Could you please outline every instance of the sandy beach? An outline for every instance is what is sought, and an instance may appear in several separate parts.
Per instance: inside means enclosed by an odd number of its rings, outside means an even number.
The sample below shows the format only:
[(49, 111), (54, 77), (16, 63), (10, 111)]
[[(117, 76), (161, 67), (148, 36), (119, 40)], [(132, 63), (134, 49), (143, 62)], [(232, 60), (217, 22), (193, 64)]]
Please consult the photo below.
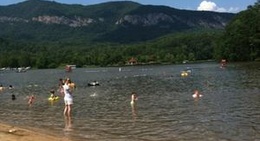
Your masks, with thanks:
[(48, 134), (35, 131), (26, 129), (25, 128), (17, 127), (1, 123), (0, 124), (0, 141), (72, 141), (66, 138), (53, 136), (54, 135), (48, 135)]

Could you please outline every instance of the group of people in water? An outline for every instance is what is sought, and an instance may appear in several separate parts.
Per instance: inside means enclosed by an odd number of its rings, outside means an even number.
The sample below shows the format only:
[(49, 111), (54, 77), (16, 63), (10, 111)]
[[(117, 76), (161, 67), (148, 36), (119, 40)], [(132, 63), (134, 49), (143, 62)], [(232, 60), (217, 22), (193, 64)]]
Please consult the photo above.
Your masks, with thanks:
[[(1, 84), (0, 85), (0, 91), (1, 91), (5, 89), (7, 88), (5, 87)], [(8, 89), (13, 89), (13, 86), (11, 85), (9, 85)]]
[[(59, 90), (60, 95), (64, 97), (64, 101), (65, 105), (64, 110), (64, 115), (67, 116), (71, 116), (71, 107), (73, 103), (73, 99), (72, 94), (73, 91), (76, 87), (75, 83), (72, 82), (70, 78), (65, 78), (67, 79), (59, 79), (59, 87), (58, 92)], [(27, 102), (28, 106), (31, 107), (35, 101), (36, 99), (35, 95), (33, 94), (29, 96), (27, 96), (28, 101)], [(58, 99), (60, 97), (57, 95), (55, 95), (55, 90), (50, 90), (50, 96), (48, 100), (50, 101), (54, 101)], [(0, 92), (6, 90), (4, 89), (8, 89), (2, 85), (0, 83)], [(16, 100), (16, 98), (15, 94), (12, 93), (12, 100)], [(11, 84), (8, 88), (9, 89), (13, 89), (13, 87)]]
[[(62, 79), (61, 77), (59, 80), (58, 91), (60, 94), (64, 99), (64, 116), (69, 117), (71, 116), (71, 112), (72, 108), (71, 109), (73, 102), (73, 96), (72, 94), (76, 87), (75, 83), (72, 82), (70, 78)], [(59, 98), (59, 96), (55, 94), (55, 90), (50, 90), (50, 97), (47, 99), (52, 102), (58, 100)]]
[[(8, 88), (4, 87), (1, 83), (0, 86), (0, 92), (6, 89)], [(16, 97), (14, 93), (12, 93), (11, 98), (12, 96), (12, 100), (16, 100)], [(9, 85), (8, 90), (14, 89), (13, 88), (13, 86), (11, 85)]]
[[(60, 96), (64, 97), (64, 104), (65, 104), (64, 108), (64, 112), (63, 112), (65, 116), (69, 117), (71, 116), (71, 112), (72, 108), (71, 109), (73, 102), (73, 97), (72, 95), (73, 91), (76, 87), (75, 83), (72, 82), (70, 78), (62, 79), (61, 77), (59, 80), (59, 86), (58, 91), (60, 94)], [(55, 94), (55, 90), (51, 89), (53, 90), (50, 90), (50, 97), (47, 99), (52, 102), (58, 100), (59, 98), (59, 96)], [(28, 97), (28, 103), (29, 107), (31, 107), (35, 100), (35, 96), (33, 95), (32, 95)]]
[[(76, 87), (75, 83), (72, 82), (70, 78), (62, 79), (61, 77), (59, 80), (59, 87), (58, 91), (60, 94), (60, 95), (64, 97), (64, 109), (63, 113), (66, 117), (70, 117), (71, 115), (72, 108), (73, 102), (73, 92)], [(131, 95), (131, 99), (130, 103), (133, 111), (135, 108), (135, 104), (138, 99), (136, 92), (132, 92)], [(60, 97), (56, 95), (55, 94), (55, 90), (50, 90), (50, 95), (49, 99), (50, 101), (54, 101), (58, 99)], [(202, 97), (203, 95), (196, 89), (195, 88), (194, 93), (192, 96), (194, 99), (198, 99)], [(28, 95), (28, 103), (29, 107), (31, 107), (35, 100), (35, 96), (34, 95), (30, 95), (29, 97)], [(221, 68), (226, 67), (226, 65), (227, 61), (224, 59), (222, 59), (220, 65)], [(0, 91), (2, 91), (6, 88), (1, 85), (0, 86)], [(12, 100), (15, 100), (16, 98), (16, 97), (13, 93), (12, 95)], [(13, 85), (9, 85), (8, 89), (13, 89)]]
[[(50, 90), (50, 96), (48, 100), (52, 102), (53, 102), (59, 99), (59, 97), (63, 97), (64, 103), (64, 108), (63, 112), (66, 124), (65, 127), (69, 129), (71, 125), (71, 119), (73, 100), (73, 91), (74, 91), (76, 87), (75, 83), (72, 82), (70, 78), (62, 79), (61, 77), (59, 80), (58, 91), (56, 91), (60, 94), (55, 94), (56, 90), (54, 89)], [(130, 100), (130, 104), (132, 108), (133, 119), (134, 118), (136, 118), (136, 104), (138, 100), (138, 97), (136, 92), (132, 92), (131, 95)], [(195, 89), (193, 95), (192, 93), (192, 98), (196, 99), (195, 100), (195, 101), (198, 100), (204, 96), (198, 91), (200, 90), (196, 89)], [(27, 96), (28, 100), (27, 102), (30, 108), (32, 106), (36, 99), (35, 95), (31, 94), (33, 95)], [(220, 64), (220, 68), (222, 68), (226, 67), (226, 65), (227, 61), (223, 59)], [(7, 88), (0, 85), (0, 92), (5, 89), (7, 89)], [(12, 92), (12, 100), (15, 100), (16, 98), (16, 97)], [(13, 85), (9, 85), (8, 89), (13, 89)], [(192, 73), (188, 71), (187, 71), (185, 72)]]
[[(63, 112), (65, 116), (71, 116), (72, 106), (73, 102), (73, 98), (72, 94), (74, 90), (76, 87), (75, 83), (72, 82), (70, 78), (62, 79), (61, 77), (59, 80), (59, 87), (58, 91), (60, 94), (60, 95), (64, 97), (64, 102), (65, 106), (64, 108), (64, 112)], [(138, 99), (136, 92), (132, 92), (131, 95), (131, 99), (130, 103), (132, 107), (134, 107), (136, 102)], [(50, 90), (50, 96), (48, 100), (53, 102), (54, 101), (59, 99), (59, 96), (57, 95), (55, 95), (55, 90)], [(35, 95), (31, 94), (33, 95), (28, 96), (28, 102), (29, 107), (31, 107), (35, 100)], [(193, 95), (191, 96), (194, 98), (198, 98), (202, 97), (202, 93), (201, 95), (198, 90), (195, 90)], [(0, 87), (0, 91), (4, 90), (5, 89), (1, 84)], [(16, 97), (13, 93), (12, 95), (12, 100), (15, 100), (16, 98)], [(11, 89), (14, 87), (11, 85), (10, 84), (9, 89)]]

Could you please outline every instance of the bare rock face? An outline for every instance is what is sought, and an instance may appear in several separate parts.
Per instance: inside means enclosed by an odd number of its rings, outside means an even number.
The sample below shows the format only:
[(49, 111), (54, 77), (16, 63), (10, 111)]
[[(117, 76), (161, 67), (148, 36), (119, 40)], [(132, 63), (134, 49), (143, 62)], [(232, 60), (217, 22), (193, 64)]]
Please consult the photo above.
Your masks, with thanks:
[(148, 13), (150, 14), (142, 15), (126, 15), (118, 20), (115, 24), (125, 26), (130, 25), (146, 27), (149, 26), (160, 26), (165, 25), (165, 24), (174, 26), (175, 23), (186, 25), (190, 27), (197, 27), (197, 26), (206, 28), (210, 28), (223, 29), (226, 25), (228, 21), (219, 16), (217, 16), (213, 17), (213, 20), (209, 20), (201, 18), (193, 19), (189, 19), (175, 15), (169, 15), (162, 13)]
[(88, 26), (90, 24), (95, 22), (95, 20), (90, 18), (86, 18), (76, 17), (76, 16), (72, 19), (62, 16), (62, 17), (55, 16), (51, 16), (46, 15), (44, 16), (33, 17), (32, 20), (33, 21), (35, 21), (47, 24), (58, 24), (67, 25), (71, 27), (77, 27)]
[(167, 22), (172, 23), (174, 22), (173, 18), (163, 13), (149, 13), (151, 14), (143, 15), (126, 15), (122, 18), (117, 21), (116, 24), (126, 24), (126, 23), (134, 25), (145, 26), (153, 26), (159, 24), (161, 22)]

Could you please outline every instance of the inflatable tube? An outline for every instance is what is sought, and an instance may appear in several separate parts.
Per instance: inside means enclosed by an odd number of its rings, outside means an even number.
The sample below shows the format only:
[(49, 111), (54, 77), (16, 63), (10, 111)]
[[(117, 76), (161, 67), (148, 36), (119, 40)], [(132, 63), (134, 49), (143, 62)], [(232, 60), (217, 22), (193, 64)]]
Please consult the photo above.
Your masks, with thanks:
[(181, 76), (186, 77), (184, 76), (188, 76), (188, 73), (186, 71), (182, 71), (181, 74)]
[(49, 97), (48, 100), (51, 101), (55, 101), (59, 99), (59, 97), (57, 96), (53, 97)]

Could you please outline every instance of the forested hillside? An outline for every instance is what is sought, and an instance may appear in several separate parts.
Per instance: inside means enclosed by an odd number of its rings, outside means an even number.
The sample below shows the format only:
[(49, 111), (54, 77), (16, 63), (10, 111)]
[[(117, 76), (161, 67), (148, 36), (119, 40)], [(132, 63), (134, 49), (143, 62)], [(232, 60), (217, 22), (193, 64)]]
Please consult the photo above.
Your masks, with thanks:
[(184, 60), (191, 60), (189, 61), (213, 59), (213, 47), (215, 46), (214, 42), (219, 36), (220, 32), (211, 32), (179, 33), (180, 34), (168, 35), (155, 40), (134, 44), (123, 44), (101, 43), (82, 45), (69, 44), (65, 43), (50, 44), (18, 43), (4, 40), (0, 40), (0, 46), (8, 46), (7, 51), (2, 49), (1, 52), (0, 63), (2, 67), (7, 66), (11, 67), (24, 66), (32, 66), (38, 68), (54, 68), (68, 64), (75, 64), (79, 67), (95, 65), (96, 66), (112, 66), (125, 65), (130, 58), (134, 57), (138, 62), (138, 64), (163, 63), (180, 63)]
[[(131, 2), (112, 2), (96, 5), (89, 6), (73, 5), (67, 5), (39, 0), (30, 0), (25, 2), (0, 8), (0, 67), (11, 67), (30, 66), (36, 68), (53, 68), (62, 67), (67, 64), (75, 64), (79, 67), (90, 66), (119, 66), (126, 65), (131, 58), (134, 58), (138, 64), (157, 64), (182, 63), (184, 60), (193, 61), (214, 59), (217, 61), (222, 58), (226, 58), (229, 61), (245, 61), (259, 59), (259, 3), (249, 7), (248, 10), (238, 13), (233, 20), (234, 14), (223, 13), (191, 11), (174, 9), (169, 7), (153, 6), (146, 6)], [(33, 6), (35, 11), (28, 14), (21, 12)], [(16, 12), (10, 12), (15, 9)]]
[(249, 6), (247, 10), (243, 11), (236, 15), (236, 16), (227, 26), (224, 34), (221, 38), (218, 43), (218, 46), (215, 51), (215, 57), (219, 59), (221, 58), (225, 58), (229, 60), (230, 61), (252, 61), (258, 59), (259, 61), (260, 57), (260, 4), (259, 0), (253, 6)]

